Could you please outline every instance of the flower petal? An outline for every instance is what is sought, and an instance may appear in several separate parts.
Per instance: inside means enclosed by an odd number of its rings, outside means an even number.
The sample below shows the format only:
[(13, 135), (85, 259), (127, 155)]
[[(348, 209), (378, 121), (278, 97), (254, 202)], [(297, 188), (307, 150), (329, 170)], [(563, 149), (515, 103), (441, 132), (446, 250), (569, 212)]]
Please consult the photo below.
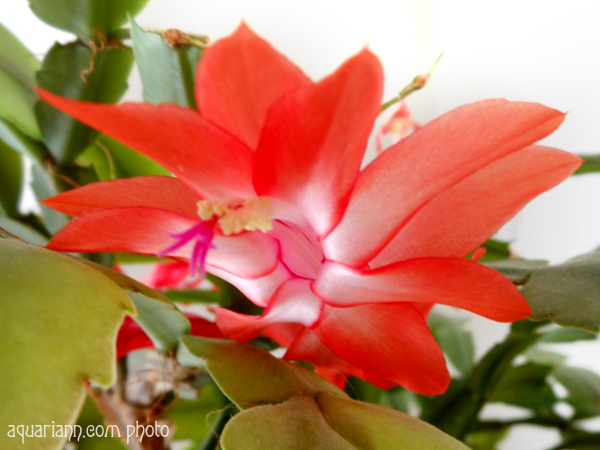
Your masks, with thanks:
[(80, 102), (61, 97), (38, 88), (38, 93), (42, 99), (61, 111), (131, 147), (137, 151), (157, 161), (202, 197), (213, 198), (226, 197), (246, 197), (254, 195), (251, 178), (252, 152), (248, 147), (225, 131), (204, 119), (198, 112), (170, 104), (128, 103), (114, 105)]
[(126, 316), (120, 328), (118, 333), (116, 347), (117, 345), (117, 359), (121, 358), (133, 351), (145, 348), (152, 348), (153, 344), (151, 340), (142, 329), (130, 316)]
[(299, 277), (311, 279), (315, 278), (321, 266), (323, 258), (323, 254), (321, 246), (317, 241), (310, 240), (300, 229), (293, 224), (289, 224), (279, 221), (273, 221), (273, 229), (269, 234), (279, 241), (281, 252), (281, 258), (290, 271)]
[(323, 242), (326, 257), (360, 268), (369, 262), (384, 246), (390, 242), (401, 227), (421, 208), (437, 196), (494, 161), (530, 145), (551, 133), (564, 120), (564, 113), (537, 104), (512, 102), (500, 99), (483, 101), (457, 108), (428, 124), (384, 152), (363, 171), (358, 178), (347, 209), (341, 222)]
[(203, 278), (197, 277), (190, 279), (190, 268), (188, 263), (180, 261), (163, 262), (155, 263), (150, 273), (144, 276), (140, 281), (150, 287), (159, 290), (175, 289), (179, 290), (190, 289), (197, 289), (203, 281)]
[(289, 347), (293, 342), (297, 335), (301, 330), (305, 328), (301, 324), (295, 323), (278, 323), (264, 328), (262, 332), (263, 335), (270, 338), (274, 340), (283, 347)]
[(581, 158), (569, 153), (547, 147), (531, 146), (495, 161), (444, 191), (427, 203), (410, 218), (391, 241), (369, 264), (372, 269), (398, 261), (420, 257), (463, 257), (481, 245), (530, 201), (538, 195), (558, 184), (572, 174), (581, 164)]
[(374, 121), (379, 112), (383, 85), (383, 75), (379, 60), (369, 50), (364, 50), (345, 63), (334, 73), (314, 86), (299, 90), (282, 98), (269, 110), (254, 162), (254, 184), (259, 195), (271, 195), (298, 205), (320, 236), (328, 233), (339, 221), (346, 205), (349, 192), (356, 178)]
[[(160, 209), (145, 207), (125, 207), (113, 209), (92, 211), (76, 218), (70, 222), (56, 234), (52, 238), (47, 247), (52, 250), (68, 252), (125, 252), (154, 255), (174, 243), (167, 233), (177, 233), (182, 232), (197, 224), (199, 220), (190, 218), (176, 213)], [(184, 247), (168, 256), (185, 258), (189, 258), (191, 250)]]
[(302, 361), (307, 362), (315, 367), (315, 372), (339, 387), (343, 390), (347, 376), (352, 375), (360, 378), (365, 379), (364, 371), (351, 365), (331, 352), (326, 346), (322, 344), (313, 330), (305, 327), (299, 331), (283, 358), (290, 361)]
[(229, 131), (252, 149), (256, 149), (267, 111), (274, 101), (282, 95), (299, 87), (311, 85), (312, 81), (296, 66), (264, 40), (255, 34), (243, 21), (232, 36), (217, 41), (205, 49), (197, 70), (196, 81), (196, 93), (199, 109), (204, 117)]
[(321, 320), (315, 329), (317, 336), (334, 354), (353, 365), (380, 377), (390, 380), (414, 392), (426, 395), (441, 394), (448, 388), (450, 378), (442, 352), (432, 335), (422, 315), (410, 304), (371, 304), (346, 308), (324, 307)]
[(262, 232), (256, 231), (254, 232), (245, 232), (237, 235), (225, 236), (215, 234), (213, 242), (215, 250), (209, 252), (206, 261), (207, 266), (224, 270), (241, 278), (252, 279), (260, 279), (272, 273), (279, 265), (279, 248), (276, 240)]
[(327, 304), (342, 307), (371, 303), (385, 303), (400, 302), (433, 304), (438, 303), (462, 308), (499, 322), (511, 322), (522, 319), (532, 314), (527, 303), (517, 288), (498, 271), (469, 260), (442, 258), (427, 258), (404, 261), (371, 271), (360, 271), (338, 263), (327, 262), (312, 287), (316, 294)]
[(312, 326), (320, 317), (322, 306), (321, 301), (311, 292), (309, 280), (291, 279), (281, 286), (267, 308), (261, 316), (251, 316), (239, 314), (223, 308), (216, 308), (217, 323), (222, 332), (237, 341), (246, 342), (251, 340), (258, 336), (265, 327), (281, 323), (298, 323), (305, 326)]
[(250, 300), (257, 305), (263, 307), (267, 306), (281, 285), (292, 277), (285, 265), (279, 261), (273, 271), (261, 277), (252, 279), (242, 278), (220, 269), (218, 269), (208, 264), (205, 266), (208, 272), (232, 284), (238, 289)]
[(133, 206), (145, 206), (169, 210), (188, 217), (197, 219), (197, 203), (200, 199), (197, 195), (178, 179), (172, 177), (158, 176), (141, 176), (132, 178), (113, 180), (93, 183), (80, 188), (68, 191), (42, 201), (45, 206), (72, 216), (78, 216), (94, 210)]
[[(78, 217), (73, 220), (53, 237), (47, 247), (53, 250), (71, 252), (124, 252), (156, 255), (173, 244), (173, 240), (167, 233), (182, 233), (200, 222), (170, 211), (147, 207), (127, 207), (113, 209), (93, 211)], [(255, 232), (226, 237), (216, 235), (213, 242), (216, 248), (208, 253), (206, 264), (245, 278), (259, 278), (273, 271), (278, 264), (278, 246), (274, 239), (261, 232)], [(192, 245), (185, 245), (166, 256), (181, 259), (189, 259), (192, 251)]]

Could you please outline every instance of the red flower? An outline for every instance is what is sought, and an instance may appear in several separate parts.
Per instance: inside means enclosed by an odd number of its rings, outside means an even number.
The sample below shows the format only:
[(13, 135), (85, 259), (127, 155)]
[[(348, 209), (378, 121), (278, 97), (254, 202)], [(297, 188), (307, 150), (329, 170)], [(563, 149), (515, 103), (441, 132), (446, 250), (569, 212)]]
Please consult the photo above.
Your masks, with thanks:
[[(532, 313), (518, 290), (497, 271), (463, 258), (483, 243), (530, 200), (569, 176), (581, 163), (575, 155), (532, 144), (551, 133), (564, 119), (563, 113), (537, 104), (490, 100), (463, 106), (428, 124), (390, 148), (360, 172), (365, 146), (381, 105), (383, 77), (380, 61), (367, 49), (355, 55), (331, 75), (316, 83), (243, 24), (232, 36), (216, 42), (206, 50), (197, 70), (196, 93), (199, 112), (170, 105), (133, 104), (107, 105), (74, 102), (40, 90), (43, 99), (72, 116), (104, 132), (163, 164), (177, 177), (143, 177), (97, 183), (46, 200), (45, 205), (77, 217), (51, 240), (49, 249), (88, 252), (112, 251), (156, 254), (186, 239), (169, 237), (203, 226), (215, 235), (206, 257), (206, 270), (233, 283), (256, 304), (267, 308), (261, 317), (244, 316), (222, 309), (216, 311), (220, 330), (238, 341), (248, 341), (263, 331), (289, 345), (288, 358), (312, 360), (321, 373), (336, 381), (350, 372), (384, 386), (392, 382), (423, 394), (442, 393), (450, 381), (443, 356), (424, 319), (435, 302), (456, 306), (498, 321), (515, 321)], [(204, 252), (206, 239), (195, 237), (167, 254), (186, 261)]]
[(171, 261), (169, 262), (161, 262), (154, 264), (152, 271), (141, 280), (145, 284), (151, 288), (161, 290), (176, 289), (180, 290), (197, 288), (202, 283), (203, 279), (199, 277), (190, 279), (188, 275), (190, 274), (189, 264), (181, 261)]
[(376, 147), (377, 153), (381, 153), (386, 146), (384, 141), (390, 136), (393, 144), (394, 144), (405, 138), (415, 131), (419, 129), (421, 125), (415, 120), (406, 103), (402, 99), (385, 120), (376, 136)]

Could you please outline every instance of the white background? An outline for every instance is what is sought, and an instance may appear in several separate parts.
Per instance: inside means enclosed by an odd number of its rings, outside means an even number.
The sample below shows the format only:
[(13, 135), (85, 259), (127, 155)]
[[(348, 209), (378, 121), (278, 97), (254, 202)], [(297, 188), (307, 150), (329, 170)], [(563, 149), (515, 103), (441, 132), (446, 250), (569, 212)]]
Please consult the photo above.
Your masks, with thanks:
[[(317, 79), (330, 72), (345, 59), (367, 45), (380, 56), (386, 71), (386, 98), (392, 97), (416, 75), (427, 71), (442, 50), (445, 54), (428, 86), (407, 100), (418, 121), (426, 122), (462, 104), (492, 97), (539, 102), (569, 113), (562, 127), (543, 143), (580, 154), (600, 152), (600, 3), (592, 0), (551, 1), (401, 0), (392, 1), (314, 0), (293, 1), (287, 0), (152, 0), (136, 21), (143, 27), (157, 29), (178, 28), (189, 32), (206, 34), (214, 39), (231, 33), (242, 18), (255, 30), (304, 69), (312, 77)], [(600, 175), (585, 175), (571, 179), (535, 200), (501, 231), (501, 237), (513, 241), (513, 250), (524, 257), (547, 259), (555, 263), (600, 247)], [(29, 11), (25, 0), (1, 0), (0, 20), (41, 58), (56, 38), (64, 43), (72, 39), (71, 35), (54, 30), (38, 21)], [(550, 433), (529, 428), (515, 431), (504, 442), (502, 449), (533, 450), (548, 448), (555, 437)], [(507, 326), (474, 317), (469, 326), (476, 332), (479, 355), (506, 333)], [(571, 363), (600, 371), (600, 346), (594, 342), (567, 346)], [(141, 87), (134, 75), (127, 99), (141, 100)], [(507, 410), (495, 409), (489, 414), (503, 414)]]

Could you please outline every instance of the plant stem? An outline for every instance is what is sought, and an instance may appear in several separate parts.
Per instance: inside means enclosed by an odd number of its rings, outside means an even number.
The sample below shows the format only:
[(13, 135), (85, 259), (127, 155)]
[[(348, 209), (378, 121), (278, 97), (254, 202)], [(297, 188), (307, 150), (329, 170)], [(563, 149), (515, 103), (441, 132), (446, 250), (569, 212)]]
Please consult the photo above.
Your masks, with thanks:
[(513, 360), (536, 341), (541, 336), (534, 331), (546, 322), (538, 322), (524, 321), (513, 325), (512, 331), (505, 341), (492, 348), (472, 370), (465, 379), (451, 387), (446, 395), (433, 399), (425, 409), (421, 418), (458, 439), (464, 441), (466, 437), (478, 424), (477, 419), (482, 408), (492, 395), (497, 385), (512, 365)]

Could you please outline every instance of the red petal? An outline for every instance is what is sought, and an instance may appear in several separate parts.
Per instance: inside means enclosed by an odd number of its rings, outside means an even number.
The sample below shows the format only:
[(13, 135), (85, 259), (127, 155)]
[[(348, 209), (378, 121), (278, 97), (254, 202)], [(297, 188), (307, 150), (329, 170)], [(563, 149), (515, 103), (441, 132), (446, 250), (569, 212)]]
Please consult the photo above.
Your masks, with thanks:
[[(98, 210), (80, 216), (73, 220), (53, 237), (47, 247), (53, 250), (72, 252), (123, 252), (155, 255), (174, 243), (167, 233), (182, 233), (199, 222), (170, 211), (146, 207), (128, 207), (107, 210)], [(273, 271), (278, 263), (278, 247), (276, 241), (265, 233), (255, 232), (226, 237), (216, 235), (213, 242), (216, 249), (208, 251), (207, 265), (227, 271), (241, 277), (252, 278), (259, 278)], [(184, 246), (167, 256), (178, 258), (189, 259), (191, 252), (191, 246)]]
[(391, 241), (369, 264), (372, 268), (382, 266), (398, 261), (420, 257), (463, 257), (482, 244), (531, 200), (543, 192), (553, 187), (571, 175), (581, 164), (581, 159), (573, 154), (550, 148), (537, 146), (531, 146), (495, 161), (441, 193), (416, 212)]
[(200, 336), (204, 337), (224, 339), (226, 338), (215, 323), (207, 320), (200, 317), (185, 313), (190, 321), (191, 327), (190, 333), (196, 336)]
[(176, 289), (196, 289), (203, 282), (202, 278), (189, 279), (190, 272), (190, 268), (188, 263), (180, 261), (169, 261), (154, 264), (151, 272), (139, 280), (151, 288), (159, 290)]
[(282, 97), (269, 111), (254, 162), (254, 183), (258, 193), (277, 197), (298, 204), (319, 235), (325, 234), (337, 224), (347, 203), (347, 196), (356, 178), (374, 121), (379, 112), (383, 83), (382, 68), (377, 58), (368, 50), (364, 50), (341, 66), (337, 71), (314, 86), (299, 90), (292, 94)]
[(230, 197), (245, 197), (254, 195), (251, 178), (252, 151), (241, 142), (226, 132), (202, 118), (196, 111), (169, 104), (152, 105), (147, 103), (112, 105), (73, 101), (53, 94), (38, 88), (38, 93), (42, 99), (61, 111), (131, 147), (137, 151), (157, 161), (190, 187), (200, 196), (209, 198)]
[(324, 307), (321, 320), (315, 330), (318, 337), (334, 354), (355, 366), (398, 384), (417, 393), (428, 395), (441, 394), (447, 389), (450, 379), (442, 352), (432, 335), (422, 315), (413, 307), (407, 304), (372, 304), (346, 308)]
[(343, 307), (371, 303), (386, 303), (399, 302), (432, 304), (437, 303), (459, 307), (499, 322), (511, 322), (522, 319), (532, 314), (527, 303), (517, 288), (505, 277), (497, 271), (469, 260), (442, 258), (427, 258), (404, 261), (374, 270), (363, 272), (338, 263), (325, 263), (319, 277), (313, 284), (313, 290), (326, 303), (335, 306)]
[(258, 231), (228, 236), (215, 235), (213, 242), (215, 250), (209, 252), (206, 261), (207, 266), (226, 271), (241, 278), (252, 279), (260, 279), (267, 276), (277, 269), (279, 262), (279, 248), (276, 240), (267, 234)]
[(383, 153), (360, 174), (344, 216), (338, 227), (323, 241), (327, 258), (362, 268), (389, 242), (403, 225), (421, 208), (437, 196), (494, 161), (521, 149), (550, 134), (564, 119), (564, 113), (536, 104), (511, 102), (496, 99), (483, 101), (457, 108), (425, 126)]
[[(197, 224), (198, 220), (183, 216), (170, 211), (146, 207), (127, 207), (114, 209), (92, 211), (76, 218), (70, 222), (53, 237), (47, 247), (52, 250), (71, 252), (125, 252), (155, 255), (173, 243), (168, 234), (182, 232)], [(190, 252), (182, 249), (169, 256), (188, 258)]]
[(178, 179), (172, 177), (156, 176), (144, 176), (138, 177), (93, 183), (77, 189), (71, 190), (42, 201), (45, 206), (72, 216), (78, 216), (90, 211), (101, 209), (109, 209), (130, 206), (145, 206), (170, 210), (182, 215), (197, 219), (197, 203), (200, 199), (197, 195)]
[(281, 285), (292, 277), (286, 266), (279, 261), (273, 271), (262, 277), (252, 279), (242, 278), (220, 269), (213, 267), (208, 264), (206, 268), (208, 272), (232, 284), (254, 303), (259, 306), (266, 307), (269, 303)]
[(322, 302), (310, 291), (310, 280), (292, 279), (282, 285), (267, 308), (261, 316), (251, 316), (239, 314), (223, 308), (216, 308), (217, 323), (221, 331), (236, 341), (247, 342), (257, 337), (265, 327), (281, 323), (297, 323), (307, 326), (312, 326), (320, 317)]
[(292, 361), (302, 361), (310, 363), (314, 367), (316, 372), (333, 383), (343, 388), (347, 376), (352, 375), (360, 378), (365, 379), (364, 371), (351, 365), (331, 352), (326, 346), (321, 343), (314, 331), (308, 328), (303, 328), (296, 336), (283, 358)]
[(298, 277), (310, 279), (315, 278), (321, 266), (323, 259), (322, 247), (318, 241), (309, 239), (300, 228), (292, 224), (288, 224), (277, 221), (273, 221), (273, 229), (269, 234), (278, 240), (280, 245), (281, 257), (287, 268)]
[(133, 351), (145, 348), (153, 348), (153, 344), (151, 340), (136, 322), (131, 317), (126, 316), (119, 330), (117, 341), (117, 359), (121, 358)]
[(280, 323), (265, 327), (262, 333), (263, 335), (272, 339), (276, 341), (280, 346), (285, 347), (289, 347), (295, 339), (297, 334), (304, 328), (301, 324), (295, 323)]
[(232, 133), (252, 149), (256, 149), (267, 111), (274, 101), (283, 94), (300, 87), (311, 85), (312, 81), (297, 67), (284, 56), (278, 52), (267, 42), (256, 34), (243, 22), (232, 36), (217, 41), (205, 50), (197, 70), (196, 83), (197, 103), (203, 116)]

